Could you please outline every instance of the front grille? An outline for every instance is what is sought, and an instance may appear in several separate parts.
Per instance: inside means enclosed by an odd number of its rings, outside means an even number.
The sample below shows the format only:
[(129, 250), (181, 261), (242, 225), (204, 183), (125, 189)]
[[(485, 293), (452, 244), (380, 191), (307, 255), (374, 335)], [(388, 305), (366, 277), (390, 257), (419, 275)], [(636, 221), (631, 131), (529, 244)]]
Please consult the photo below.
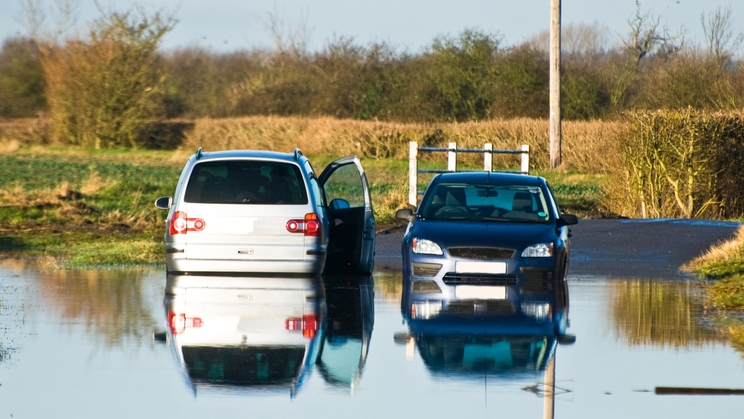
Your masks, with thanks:
[(522, 272), (526, 280), (531, 281), (548, 281), (552, 279), (552, 270), (546, 269), (522, 268)]
[(461, 300), (449, 302), (444, 311), (448, 314), (459, 315), (506, 315), (515, 313), (515, 308), (511, 301), (507, 300)]
[(508, 274), (490, 274), (468, 273), (459, 274), (450, 272), (443, 277), (443, 282), (447, 285), (490, 285), (513, 286), (517, 284), (517, 276)]
[(496, 259), (509, 259), (513, 257), (515, 253), (514, 249), (495, 248), (487, 247), (455, 247), (447, 249), (451, 256), (470, 259), (481, 259), (485, 260)]

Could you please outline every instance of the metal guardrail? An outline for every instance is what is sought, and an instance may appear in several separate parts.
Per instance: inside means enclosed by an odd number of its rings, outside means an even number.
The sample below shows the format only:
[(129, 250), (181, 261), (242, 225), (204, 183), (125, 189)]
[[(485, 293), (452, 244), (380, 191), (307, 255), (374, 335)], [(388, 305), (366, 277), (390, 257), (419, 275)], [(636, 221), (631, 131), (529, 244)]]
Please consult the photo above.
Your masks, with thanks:
[[(493, 154), (521, 154), (521, 164), (519, 173), (525, 174), (529, 174), (529, 145), (522, 145), (520, 150), (494, 150), (491, 143), (486, 143), (483, 149), (462, 148), (458, 149), (455, 142), (449, 142), (447, 148), (425, 147), (418, 147), (417, 142), (409, 142), (409, 205), (416, 206), (418, 199), (418, 195), (423, 192), (418, 190), (418, 173), (434, 173), (457, 172), (457, 153), (482, 153), (484, 156), (484, 171), (493, 171)], [(442, 169), (418, 169), (418, 152), (448, 152), (448, 165), (446, 170)]]

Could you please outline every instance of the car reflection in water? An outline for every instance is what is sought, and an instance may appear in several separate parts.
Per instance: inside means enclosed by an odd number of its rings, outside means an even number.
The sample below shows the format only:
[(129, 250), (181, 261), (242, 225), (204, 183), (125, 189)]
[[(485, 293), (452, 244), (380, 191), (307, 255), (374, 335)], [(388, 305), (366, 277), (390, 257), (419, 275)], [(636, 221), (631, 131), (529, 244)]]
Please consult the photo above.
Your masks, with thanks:
[(373, 281), (371, 276), (335, 276), (324, 278), (327, 306), (327, 328), (321, 347), (317, 368), (326, 382), (337, 387), (348, 388), (352, 391), (359, 382), (368, 352), (374, 321), (374, 300)]
[[(414, 344), (429, 370), (436, 374), (467, 376), (483, 380), (484, 374), (498, 378), (522, 378), (526, 375), (545, 371), (553, 357), (558, 343), (572, 343), (576, 338), (566, 334), (568, 323), (568, 288), (565, 280), (525, 279), (516, 285), (505, 287), (502, 299), (461, 299), (437, 300), (432, 298), (432, 294), (417, 295), (411, 287), (404, 287), (402, 302), (402, 314), (409, 327), (409, 334), (396, 336), (396, 340)], [(543, 383), (547, 383), (551, 380), (547, 377)]]
[(170, 345), (187, 383), (195, 393), (206, 391), (226, 392), (260, 390), (287, 391), (290, 396), (294, 396), (308, 376), (317, 358), (324, 331), (325, 303), (322, 282), (317, 278), (278, 277), (266, 278), (255, 277), (167, 275), (165, 305)]

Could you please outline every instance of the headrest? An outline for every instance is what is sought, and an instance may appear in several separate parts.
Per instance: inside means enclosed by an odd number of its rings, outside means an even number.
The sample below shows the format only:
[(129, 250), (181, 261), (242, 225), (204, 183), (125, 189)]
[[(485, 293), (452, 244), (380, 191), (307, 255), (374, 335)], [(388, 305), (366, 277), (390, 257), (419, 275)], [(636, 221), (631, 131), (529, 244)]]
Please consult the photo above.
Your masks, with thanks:
[(456, 188), (450, 188), (447, 192), (445, 204), (448, 206), (465, 206), (466, 201), (465, 197), (465, 193), (464, 189)]
[(515, 193), (512, 204), (512, 211), (518, 211), (533, 212), (533, 202), (532, 197), (530, 193), (523, 192)]

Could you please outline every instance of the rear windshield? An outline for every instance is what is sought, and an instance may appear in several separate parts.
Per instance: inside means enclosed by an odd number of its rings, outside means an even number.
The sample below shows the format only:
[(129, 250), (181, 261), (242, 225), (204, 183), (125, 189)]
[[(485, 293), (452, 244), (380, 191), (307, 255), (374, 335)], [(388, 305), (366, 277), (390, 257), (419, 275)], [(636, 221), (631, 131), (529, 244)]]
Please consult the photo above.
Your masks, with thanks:
[(245, 386), (290, 384), (299, 376), (305, 353), (305, 347), (274, 346), (258, 347), (243, 346), (239, 347), (211, 347), (183, 346), (183, 357), (189, 376), (194, 382), (201, 383)]
[(286, 163), (269, 161), (241, 160), (227, 160), (198, 163), (194, 168), (188, 183), (184, 199), (188, 203), (250, 204), (281, 205), (299, 205), (308, 204), (308, 199), (305, 184), (298, 166)]

